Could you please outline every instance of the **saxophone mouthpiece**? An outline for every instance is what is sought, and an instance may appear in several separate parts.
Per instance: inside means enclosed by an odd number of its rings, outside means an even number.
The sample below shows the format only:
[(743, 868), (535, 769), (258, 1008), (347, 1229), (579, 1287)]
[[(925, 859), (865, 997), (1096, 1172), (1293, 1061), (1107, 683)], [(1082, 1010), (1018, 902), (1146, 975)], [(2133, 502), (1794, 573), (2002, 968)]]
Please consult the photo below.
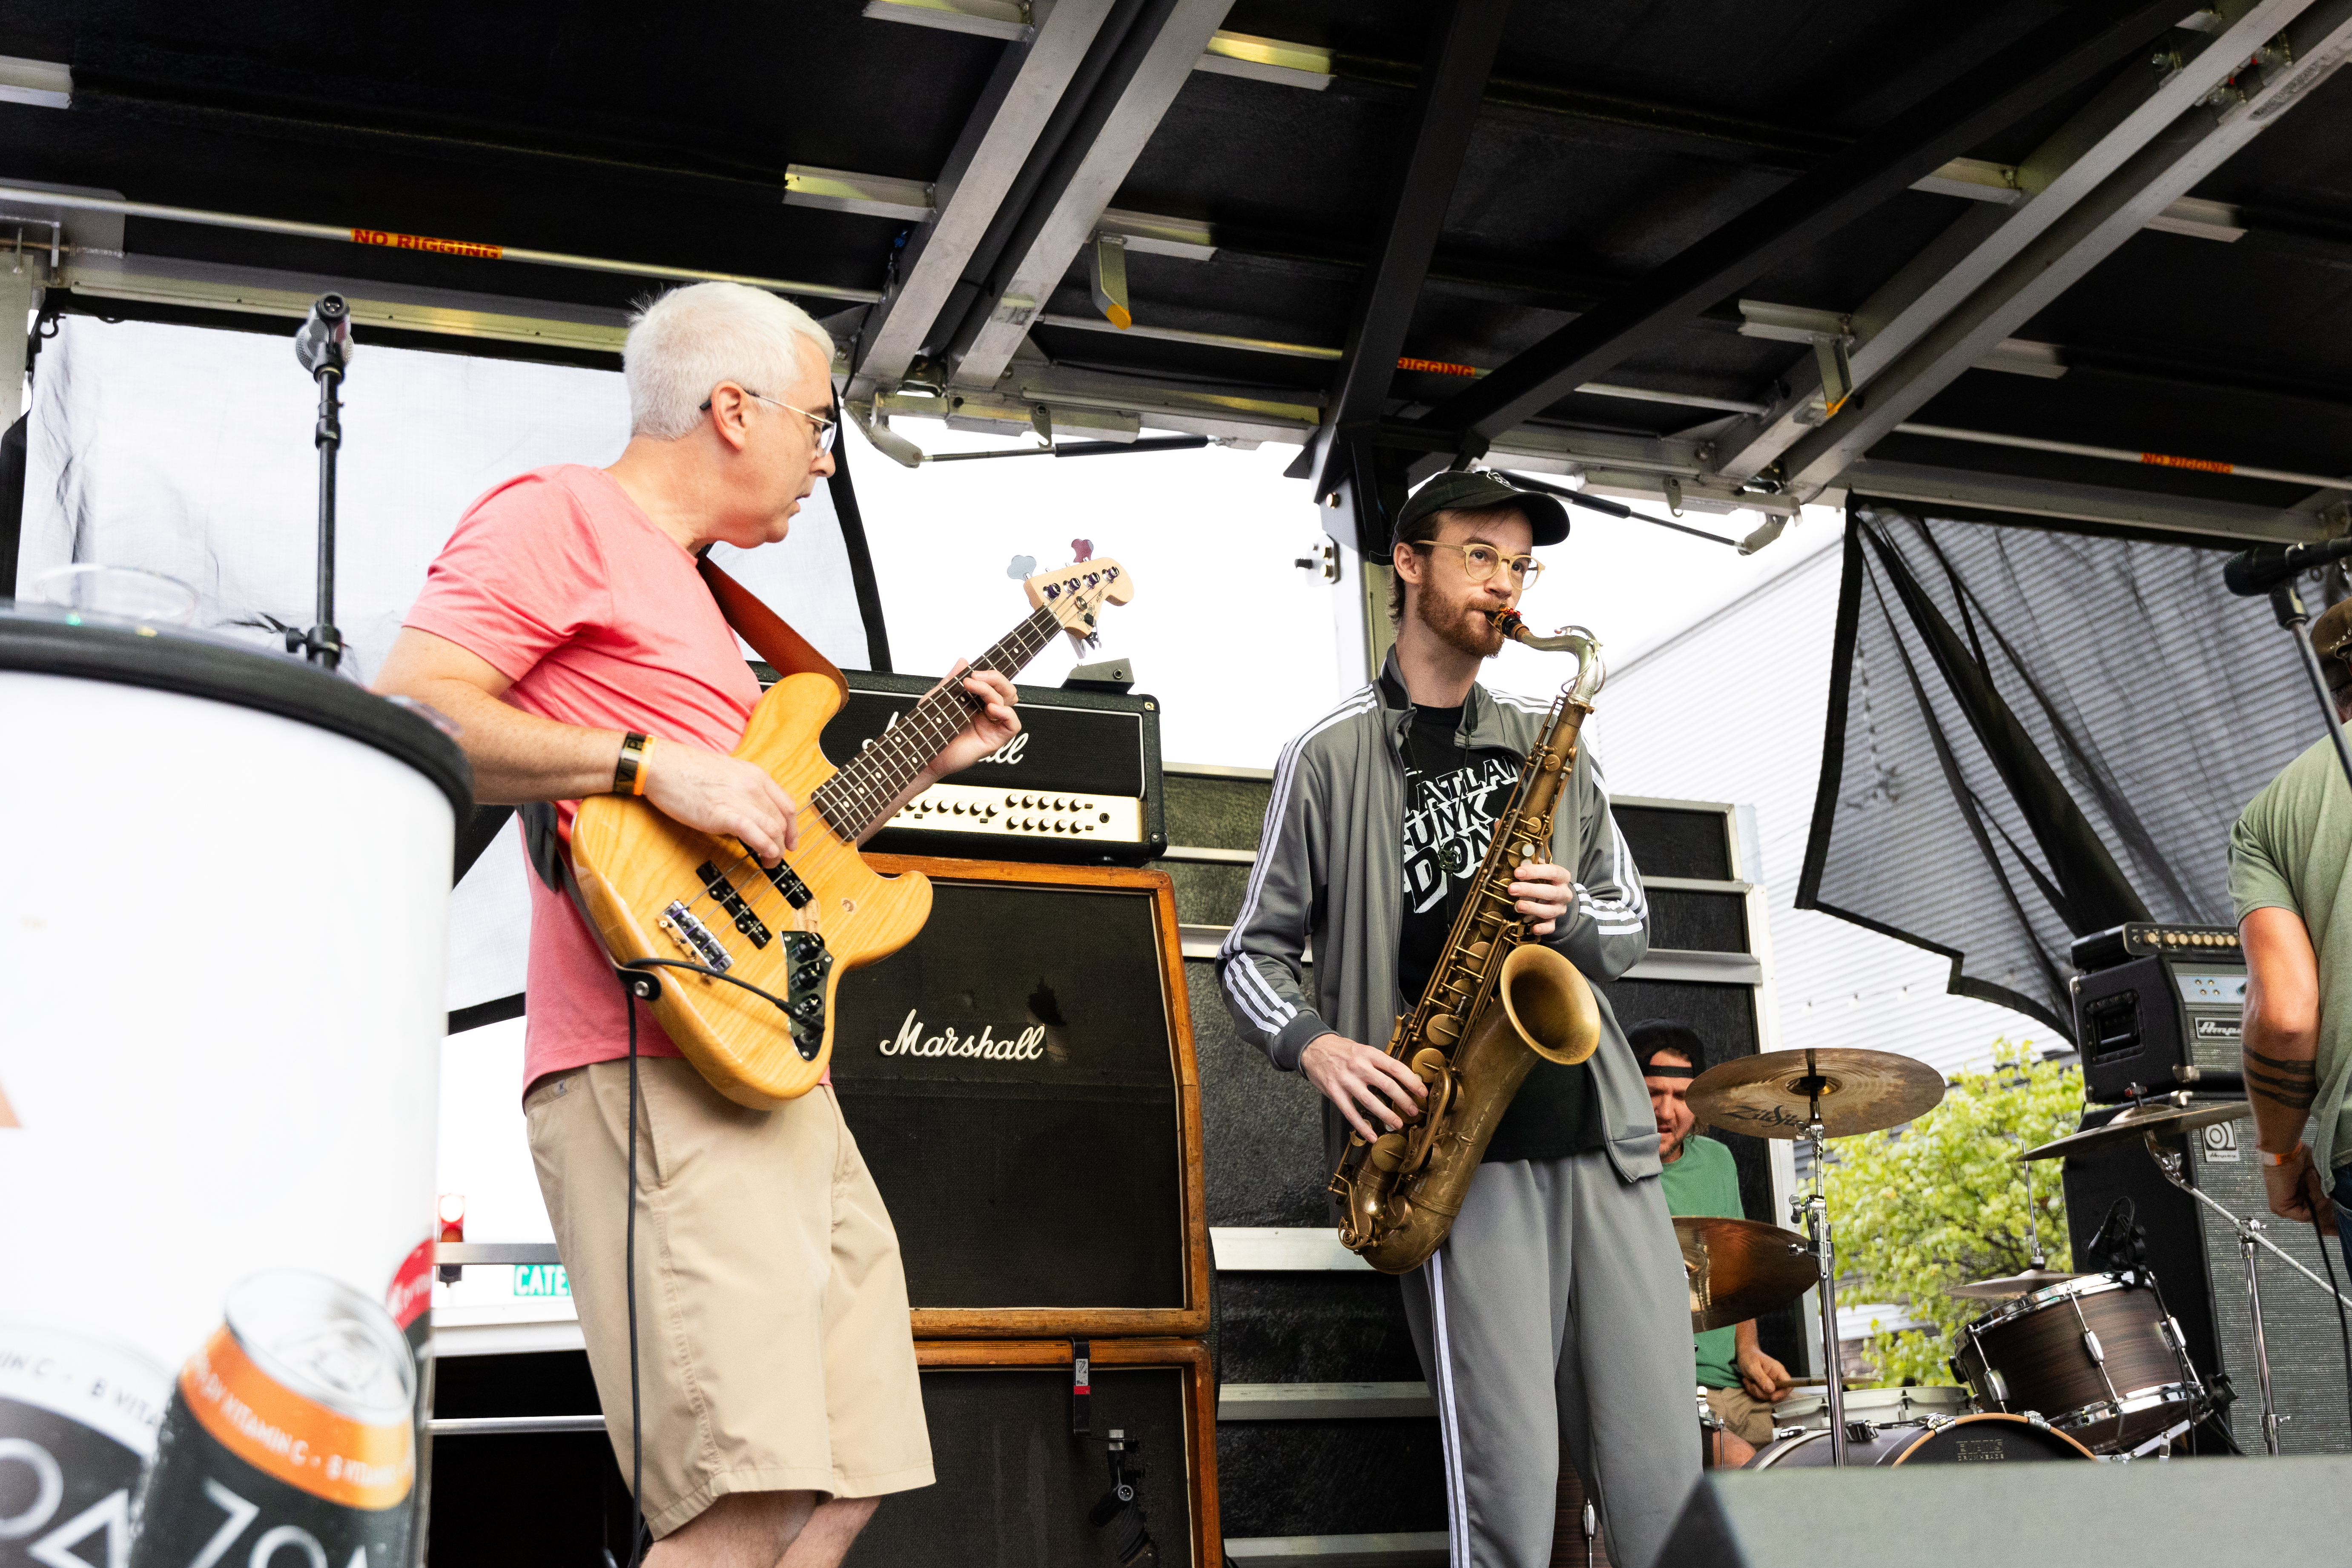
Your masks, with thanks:
[(1524, 640), (1528, 634), (1523, 618), (1514, 607), (1490, 613), (1491, 623), (1506, 638)]

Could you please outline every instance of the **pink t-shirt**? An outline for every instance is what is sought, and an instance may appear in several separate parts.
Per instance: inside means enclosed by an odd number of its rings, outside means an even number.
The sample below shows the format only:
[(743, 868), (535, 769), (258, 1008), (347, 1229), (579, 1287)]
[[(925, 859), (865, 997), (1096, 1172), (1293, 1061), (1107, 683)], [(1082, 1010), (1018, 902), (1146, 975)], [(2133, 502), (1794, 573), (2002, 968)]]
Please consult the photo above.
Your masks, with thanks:
[[(565, 464), (524, 474), (494, 489), (472, 504), (435, 563), (404, 624), (465, 647), (511, 679), (504, 700), (520, 710), (569, 724), (648, 733), (728, 753), (739, 743), (761, 690), (688, 552), (657, 529), (608, 474), (595, 468)], [(527, 984), (525, 1087), (548, 1074), (627, 1055), (627, 1027), (620, 989), (598, 944), (565, 893), (550, 889), (535, 875), (528, 877), (532, 919)], [(640, 1055), (678, 1056), (646, 1003), (635, 1003)], [(557, 808), (566, 841), (576, 803), (562, 802)]]

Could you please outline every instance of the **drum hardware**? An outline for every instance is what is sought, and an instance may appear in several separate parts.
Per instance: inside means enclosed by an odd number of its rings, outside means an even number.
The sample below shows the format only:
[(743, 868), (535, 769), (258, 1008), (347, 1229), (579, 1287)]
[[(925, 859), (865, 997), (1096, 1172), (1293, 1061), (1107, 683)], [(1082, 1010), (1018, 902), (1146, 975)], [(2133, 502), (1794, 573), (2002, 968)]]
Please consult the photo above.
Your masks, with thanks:
[(1844, 1466), (1846, 1445), (1843, 1369), (1836, 1325), (1834, 1245), (1826, 1194), (1825, 1139), (1886, 1129), (1913, 1120), (1939, 1102), (1946, 1088), (1941, 1074), (1911, 1058), (1862, 1048), (1811, 1048), (1764, 1053), (1719, 1064), (1692, 1080), (1686, 1099), (1700, 1121), (1763, 1137), (1805, 1140), (1812, 1151), (1811, 1191), (1790, 1199), (1791, 1217), (1803, 1223), (1819, 1284), (1831, 1466)]
[[(2147, 1136), (2147, 1148), (2167, 1181), (2226, 1220), (2236, 1229), (2244, 1270), (2257, 1380), (2263, 1409), (2262, 1427), (2266, 1452), (2273, 1457), (2280, 1453), (2279, 1428), (2288, 1417), (2277, 1413), (2263, 1321), (2257, 1247), (2269, 1250), (2342, 1305), (2346, 1300), (2341, 1293), (2263, 1235), (2265, 1223), (2251, 1215), (2242, 1217), (2185, 1179), (2183, 1154), (2158, 1147), (2154, 1130)], [(2250, 1106), (2212, 1108), (2229, 1110), (2237, 1116), (2250, 1115)], [(2226, 1120), (2210, 1115), (2207, 1120)]]
[[(2263, 1235), (2266, 1225), (2252, 1215), (2242, 1217), (2186, 1179), (2184, 1154), (2158, 1145), (2158, 1135), (2178, 1133), (2250, 1116), (2252, 1108), (2244, 1102), (2199, 1106), (2184, 1091), (2131, 1107), (2105, 1126), (2064, 1137), (2028, 1152), (2028, 1160), (2089, 1152), (2139, 1138), (2167, 1182), (2221, 1217), (2236, 1231), (2244, 1271), (2257, 1381), (2263, 1406), (2262, 1427), (2266, 1453), (2274, 1456), (2280, 1452), (2279, 1429), (2284, 1418), (2277, 1412), (2263, 1323), (2257, 1247), (2270, 1251), (2339, 1303), (2346, 1302), (2341, 1293)], [(2170, 1324), (2168, 1338), (2188, 1365), (2178, 1324)]]

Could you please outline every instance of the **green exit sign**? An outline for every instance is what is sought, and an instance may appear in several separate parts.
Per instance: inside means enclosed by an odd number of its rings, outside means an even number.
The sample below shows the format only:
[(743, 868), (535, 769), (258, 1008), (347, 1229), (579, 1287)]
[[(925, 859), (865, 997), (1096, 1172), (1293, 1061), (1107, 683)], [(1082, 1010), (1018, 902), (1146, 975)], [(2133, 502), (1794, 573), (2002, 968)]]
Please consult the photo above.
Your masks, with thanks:
[(513, 1294), (518, 1297), (569, 1297), (571, 1293), (566, 1268), (559, 1265), (519, 1265), (514, 1267)]

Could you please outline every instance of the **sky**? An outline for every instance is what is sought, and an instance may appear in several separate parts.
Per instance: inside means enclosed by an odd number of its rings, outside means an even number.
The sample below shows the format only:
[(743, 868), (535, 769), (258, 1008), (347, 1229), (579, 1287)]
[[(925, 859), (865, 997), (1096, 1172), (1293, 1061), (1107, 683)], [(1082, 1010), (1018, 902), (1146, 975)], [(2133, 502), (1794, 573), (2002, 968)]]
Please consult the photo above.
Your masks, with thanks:
[[(1069, 562), (1074, 539), (1127, 565), (1138, 588), (1135, 602), (1109, 616), (1097, 658), (1124, 656), (1133, 661), (1138, 689), (1162, 700), (1162, 757), (1171, 762), (1267, 768), (1283, 744), (1367, 677), (1339, 598), (1352, 584), (1329, 584), (1293, 563), (1314, 555), (1341, 515), (1312, 505), (1305, 482), (1282, 477), (1297, 448), (1269, 444), (1251, 451), (1220, 447), (1084, 458), (1034, 458), (899, 468), (850, 431), (850, 459), (899, 671), (930, 674), (996, 639), (1026, 608), (1007, 570), (1015, 556), (1034, 557), (1040, 569)], [(1778, 572), (1835, 524), (1833, 512), (1803, 520), (1755, 556), (1647, 524), (1578, 510), (1569, 542), (1539, 552), (1547, 568), (1523, 605), (1528, 622), (1542, 630), (1578, 621), (1597, 634), (1612, 663), (1631, 658)], [(928, 452), (1016, 449), (1034, 443), (906, 420), (894, 427)], [(1496, 663), (1493, 684), (1523, 691), (1558, 685), (1564, 661), (1514, 646)], [(1059, 641), (1024, 672), (1024, 684), (1057, 685), (1076, 658)], [(1760, 516), (1688, 514), (1684, 521), (1736, 537), (1756, 527)]]

